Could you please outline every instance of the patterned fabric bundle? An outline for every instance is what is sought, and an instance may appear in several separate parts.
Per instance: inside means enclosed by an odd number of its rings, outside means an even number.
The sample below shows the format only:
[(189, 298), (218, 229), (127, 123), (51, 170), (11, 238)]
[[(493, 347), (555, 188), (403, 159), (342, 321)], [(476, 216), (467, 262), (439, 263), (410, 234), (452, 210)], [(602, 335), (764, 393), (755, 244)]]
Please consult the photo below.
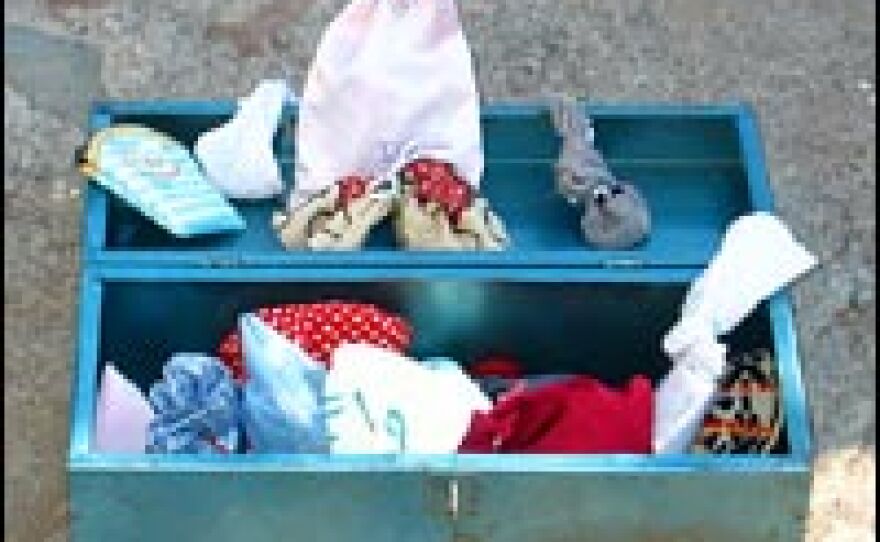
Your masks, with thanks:
[(129, 125), (117, 125), (102, 130), (92, 138), (80, 159), (79, 167), (82, 172), (126, 202), (173, 235), (182, 237), (243, 230), (246, 226), (244, 220), (228, 202), (220, 191), (209, 183), (194, 159), (184, 146), (164, 134), (143, 126)]
[(276, 213), (273, 218), (273, 228), (277, 231), (282, 244), (289, 249), (351, 250), (361, 248), (372, 230), (392, 211), (392, 200), (387, 197), (378, 197), (378, 190), (371, 177), (348, 175), (336, 183), (306, 198), (288, 213)]
[(395, 229), (400, 243), (405, 248), (419, 250), (500, 250), (507, 247), (509, 240), (501, 220), (489, 208), (486, 200), (477, 196), (476, 190), (457, 172), (452, 164), (437, 160), (422, 158), (407, 164), (402, 171), (402, 189)]
[(731, 362), (727, 374), (723, 377), (719, 392), (703, 422), (702, 428), (691, 448), (691, 452), (700, 453), (731, 454), (770, 453), (779, 445), (783, 418), (774, 357), (768, 352), (761, 350), (752, 355), (746, 354)]
[(489, 209), (487, 201), (457, 172), (451, 163), (429, 158), (418, 158), (408, 162), (402, 161), (389, 165), (385, 174), (377, 176), (347, 175), (332, 185), (304, 199), (289, 213), (276, 213), (273, 224), (284, 246), (291, 249), (299, 248), (349, 250), (362, 247), (373, 230), (393, 213), (397, 240), (403, 248), (418, 250), (501, 250), (510, 243), (500, 218)]
[[(402, 353), (409, 347), (412, 335), (410, 325), (399, 316), (393, 315), (373, 305), (338, 301), (323, 302), (325, 303), (279, 305), (262, 308), (255, 312), (259, 318), (286, 338), (294, 342), (315, 360), (329, 367), (333, 351), (343, 343), (364, 343)], [(235, 331), (226, 336), (218, 349), (218, 355), (231, 370), (235, 380), (244, 381), (246, 377), (243, 363), (240, 334)]]

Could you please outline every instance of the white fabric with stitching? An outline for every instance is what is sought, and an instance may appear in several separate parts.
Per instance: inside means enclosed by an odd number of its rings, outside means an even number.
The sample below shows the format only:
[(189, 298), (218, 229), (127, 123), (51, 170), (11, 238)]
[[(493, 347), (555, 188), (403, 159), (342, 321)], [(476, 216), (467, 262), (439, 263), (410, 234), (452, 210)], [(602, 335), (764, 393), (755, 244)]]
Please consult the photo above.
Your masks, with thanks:
[(394, 352), (365, 344), (345, 344), (334, 351), (332, 367), (327, 374), (325, 391), (327, 398), (327, 427), (332, 452), (362, 454), (410, 453), (455, 453), (468, 430), (473, 412), (490, 410), (491, 402), (475, 383), (454, 363), (424, 365)]

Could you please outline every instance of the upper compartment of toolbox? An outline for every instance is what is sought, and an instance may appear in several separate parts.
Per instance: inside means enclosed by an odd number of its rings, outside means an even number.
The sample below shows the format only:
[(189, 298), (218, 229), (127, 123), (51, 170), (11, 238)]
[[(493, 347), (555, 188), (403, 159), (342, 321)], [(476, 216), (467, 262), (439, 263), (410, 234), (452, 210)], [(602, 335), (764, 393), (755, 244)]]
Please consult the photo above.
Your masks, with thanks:
[[(248, 223), (243, 233), (180, 239), (171, 236), (119, 200), (90, 184), (87, 193), (87, 221), (88, 257), (98, 261), (206, 266), (343, 264), (408, 266), (421, 265), (521, 265), (702, 267), (710, 259), (727, 224), (738, 215), (771, 207), (754, 121), (747, 108), (740, 106), (588, 106), (600, 148), (614, 174), (637, 185), (644, 193), (652, 212), (652, 234), (648, 241), (635, 249), (619, 251), (599, 250), (587, 246), (582, 239), (579, 222), (580, 211), (569, 206), (555, 190), (554, 168), (560, 142), (555, 132), (548, 107), (536, 104), (496, 104), (484, 106), (482, 122), (486, 165), (480, 189), (507, 225), (513, 246), (504, 252), (407, 252), (397, 247), (389, 224), (372, 233), (364, 250), (349, 252), (285, 251), (270, 224), (272, 212), (283, 205), (283, 201), (234, 202)], [(192, 147), (199, 134), (226, 121), (234, 110), (233, 102), (104, 102), (93, 108), (91, 128), (96, 129), (119, 123), (135, 123), (155, 128)], [(293, 180), (295, 107), (285, 111), (285, 121), (275, 138), (275, 152), (286, 184)]]

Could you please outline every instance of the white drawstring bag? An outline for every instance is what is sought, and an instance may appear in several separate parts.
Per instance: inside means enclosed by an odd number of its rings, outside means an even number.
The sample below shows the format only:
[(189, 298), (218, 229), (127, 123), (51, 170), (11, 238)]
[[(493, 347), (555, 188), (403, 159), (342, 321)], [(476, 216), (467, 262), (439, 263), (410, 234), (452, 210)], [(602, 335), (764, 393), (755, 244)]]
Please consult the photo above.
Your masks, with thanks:
[(483, 170), (478, 98), (471, 57), (453, 0), (352, 0), (325, 30), (308, 74), (299, 108), (296, 180), (290, 203), (291, 210), (310, 195), (329, 187), (347, 175), (373, 176), (377, 182), (393, 177), (395, 164), (402, 166), (400, 157), (411, 152), (451, 163), (465, 180), (476, 189)]

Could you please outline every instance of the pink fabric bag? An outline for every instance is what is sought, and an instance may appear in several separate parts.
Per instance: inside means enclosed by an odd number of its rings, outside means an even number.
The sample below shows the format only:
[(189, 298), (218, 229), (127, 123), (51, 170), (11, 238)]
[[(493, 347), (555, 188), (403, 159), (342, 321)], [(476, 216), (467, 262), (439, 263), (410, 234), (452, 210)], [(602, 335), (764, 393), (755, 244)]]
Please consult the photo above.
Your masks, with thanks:
[(414, 156), (422, 155), (452, 163), (470, 185), (478, 187), (483, 168), (478, 99), (471, 57), (453, 0), (352, 0), (326, 29), (307, 76), (300, 105), (297, 129), (297, 173), (291, 208), (303, 197), (327, 187), (349, 175), (384, 177)]

